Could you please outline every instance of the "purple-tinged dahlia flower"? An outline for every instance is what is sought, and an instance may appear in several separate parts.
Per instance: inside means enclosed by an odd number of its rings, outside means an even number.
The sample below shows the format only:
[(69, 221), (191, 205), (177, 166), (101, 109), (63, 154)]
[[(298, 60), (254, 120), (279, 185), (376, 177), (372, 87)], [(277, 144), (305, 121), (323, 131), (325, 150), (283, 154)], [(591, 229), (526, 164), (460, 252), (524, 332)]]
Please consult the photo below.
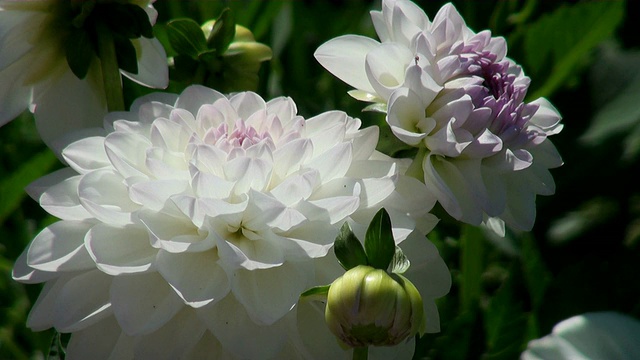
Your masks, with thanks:
[(387, 113), (386, 120), (394, 134), (405, 143), (419, 149), (409, 173), (423, 180), (428, 188), (448, 213), (458, 220), (475, 225), (488, 223), (499, 232), (503, 232), (505, 222), (514, 229), (531, 230), (535, 219), (535, 195), (553, 195), (555, 186), (548, 169), (560, 166), (562, 161), (554, 146), (546, 137), (561, 132), (560, 115), (547, 100), (541, 98), (526, 104), (525, 99), (530, 81), (519, 66), (506, 57), (507, 47), (504, 38), (491, 36), (489, 30), (476, 33), (469, 29), (453, 5), (444, 5), (432, 21), (414, 4), (406, 0), (385, 0), (381, 11), (371, 13), (376, 30), (382, 42), (360, 36), (348, 35), (328, 41), (317, 50), (315, 56), (326, 69), (357, 89), (349, 93), (357, 99), (378, 103), (372, 108)]

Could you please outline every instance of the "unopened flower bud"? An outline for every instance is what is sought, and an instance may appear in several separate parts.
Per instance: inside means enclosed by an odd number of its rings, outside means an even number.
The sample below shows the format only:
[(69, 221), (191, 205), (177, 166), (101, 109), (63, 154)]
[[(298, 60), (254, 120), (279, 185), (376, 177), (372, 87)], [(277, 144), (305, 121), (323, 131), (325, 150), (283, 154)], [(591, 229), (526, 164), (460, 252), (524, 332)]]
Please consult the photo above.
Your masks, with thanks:
[(359, 265), (347, 271), (344, 275), (333, 282), (329, 290), (325, 315), (325, 319), (331, 331), (342, 341), (351, 347), (374, 346), (390, 346), (397, 345), (408, 337), (416, 334), (424, 326), (424, 314), (421, 296), (413, 284), (402, 276), (367, 266)]

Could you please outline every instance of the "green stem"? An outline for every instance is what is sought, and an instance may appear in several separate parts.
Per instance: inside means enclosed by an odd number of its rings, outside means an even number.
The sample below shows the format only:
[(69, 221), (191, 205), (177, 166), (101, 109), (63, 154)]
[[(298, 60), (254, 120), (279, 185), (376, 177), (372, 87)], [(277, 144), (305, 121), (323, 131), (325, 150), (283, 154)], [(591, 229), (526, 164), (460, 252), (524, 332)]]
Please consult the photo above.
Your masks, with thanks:
[(125, 111), (122, 89), (122, 82), (117, 60), (114, 40), (110, 30), (109, 30), (105, 23), (99, 22), (96, 24), (98, 48), (98, 55), (100, 59), (105, 94), (107, 102), (108, 111)]
[(353, 349), (353, 355), (352, 359), (355, 360), (367, 360), (368, 358), (368, 346), (364, 346), (362, 347), (357, 347)]
[(481, 284), (481, 276), (483, 272), (484, 262), (484, 237), (480, 228), (469, 225), (464, 225), (460, 242), (461, 250), (461, 270), (462, 274), (461, 295), (461, 307), (463, 312), (473, 310), (477, 305), (482, 291)]
[(193, 77), (192, 80), (192, 84), (197, 84), (204, 85), (205, 83), (205, 79), (207, 74), (207, 70), (205, 65), (201, 62), (199, 62)]

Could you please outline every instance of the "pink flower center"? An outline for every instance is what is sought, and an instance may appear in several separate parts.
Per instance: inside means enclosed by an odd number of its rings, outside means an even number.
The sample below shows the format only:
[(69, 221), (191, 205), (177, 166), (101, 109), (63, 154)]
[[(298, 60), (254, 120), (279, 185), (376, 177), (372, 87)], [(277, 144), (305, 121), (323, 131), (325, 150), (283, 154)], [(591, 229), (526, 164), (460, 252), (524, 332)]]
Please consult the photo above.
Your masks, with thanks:
[(243, 120), (238, 119), (231, 130), (225, 122), (209, 132), (205, 138), (205, 142), (213, 144), (217, 147), (228, 152), (229, 152), (235, 148), (241, 148), (246, 149), (258, 143), (271, 138), (270, 134), (267, 132), (260, 133), (253, 127), (247, 125)]

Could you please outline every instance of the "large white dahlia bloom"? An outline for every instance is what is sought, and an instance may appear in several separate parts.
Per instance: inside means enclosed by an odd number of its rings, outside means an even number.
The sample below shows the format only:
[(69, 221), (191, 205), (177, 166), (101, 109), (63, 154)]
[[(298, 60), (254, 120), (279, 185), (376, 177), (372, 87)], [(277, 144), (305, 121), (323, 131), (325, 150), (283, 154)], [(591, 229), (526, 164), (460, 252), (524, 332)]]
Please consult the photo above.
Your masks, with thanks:
[(180, 95), (152, 94), (135, 101), (130, 111), (107, 114), (103, 135), (76, 140), (61, 152), (70, 167), (36, 181), (28, 190), (47, 212), (62, 219), (41, 231), (16, 263), (14, 278), (25, 283), (47, 282), (27, 321), (34, 331), (54, 327), (59, 331), (73, 333), (68, 350), (69, 358), (193, 358), (320, 358), (318, 350), (346, 354), (333, 340), (320, 346), (303, 334), (321, 333), (325, 325), (311, 309), (323, 306), (310, 300), (297, 307), (300, 294), (310, 287), (329, 283), (341, 273), (331, 248), (341, 225), (347, 220), (355, 231), (362, 233), (377, 210), (383, 206), (390, 212), (397, 242), (410, 249), (414, 282), (422, 292), (432, 332), (438, 330), (439, 322), (434, 299), (448, 293), (451, 278), (435, 247), (423, 237), (435, 224), (434, 218), (426, 213), (436, 201), (427, 196), (420, 181), (400, 175), (399, 164), (376, 151), (378, 128), (359, 129), (360, 121), (340, 112), (328, 112), (306, 120), (296, 114), (295, 104), (287, 97), (266, 102), (253, 92), (240, 93), (228, 98), (213, 90), (193, 85)]
[[(12, 120), (27, 108), (34, 112), (38, 132), (48, 146), (56, 149), (62, 146), (60, 137), (76, 129), (99, 126), (107, 111), (100, 61), (96, 56), (92, 61), (86, 77), (82, 80), (75, 76), (67, 63), (66, 46), (76, 14), (71, 11), (72, 6), (80, 7), (82, 3), (68, 0), (0, 0), (0, 127)], [(156, 88), (165, 88), (168, 83), (168, 69), (165, 51), (158, 40), (141, 37), (133, 40), (138, 61), (138, 74), (133, 74), (122, 71), (124, 75), (141, 84)], [(152, 25), (156, 21), (157, 13), (151, 4), (155, 0), (129, 0), (144, 9)]]
[(556, 187), (548, 169), (562, 165), (562, 160), (548, 137), (561, 132), (560, 115), (544, 97), (529, 103), (524, 101), (530, 82), (518, 65), (506, 57), (507, 48), (503, 38), (491, 36), (489, 31), (475, 33), (467, 27), (457, 10), (450, 4), (444, 5), (432, 21), (414, 4), (406, 0), (384, 0), (382, 11), (371, 13), (374, 24), (382, 43), (365, 37), (350, 35), (331, 40), (320, 47), (315, 55), (319, 62), (335, 75), (356, 88), (351, 94), (358, 99), (382, 103), (377, 108), (387, 112), (386, 120), (394, 134), (405, 143), (418, 149), (410, 174), (422, 179), (446, 211), (457, 220), (476, 225), (486, 222), (499, 232), (504, 232), (504, 223), (517, 230), (530, 230), (535, 222), (535, 195), (552, 195)]

